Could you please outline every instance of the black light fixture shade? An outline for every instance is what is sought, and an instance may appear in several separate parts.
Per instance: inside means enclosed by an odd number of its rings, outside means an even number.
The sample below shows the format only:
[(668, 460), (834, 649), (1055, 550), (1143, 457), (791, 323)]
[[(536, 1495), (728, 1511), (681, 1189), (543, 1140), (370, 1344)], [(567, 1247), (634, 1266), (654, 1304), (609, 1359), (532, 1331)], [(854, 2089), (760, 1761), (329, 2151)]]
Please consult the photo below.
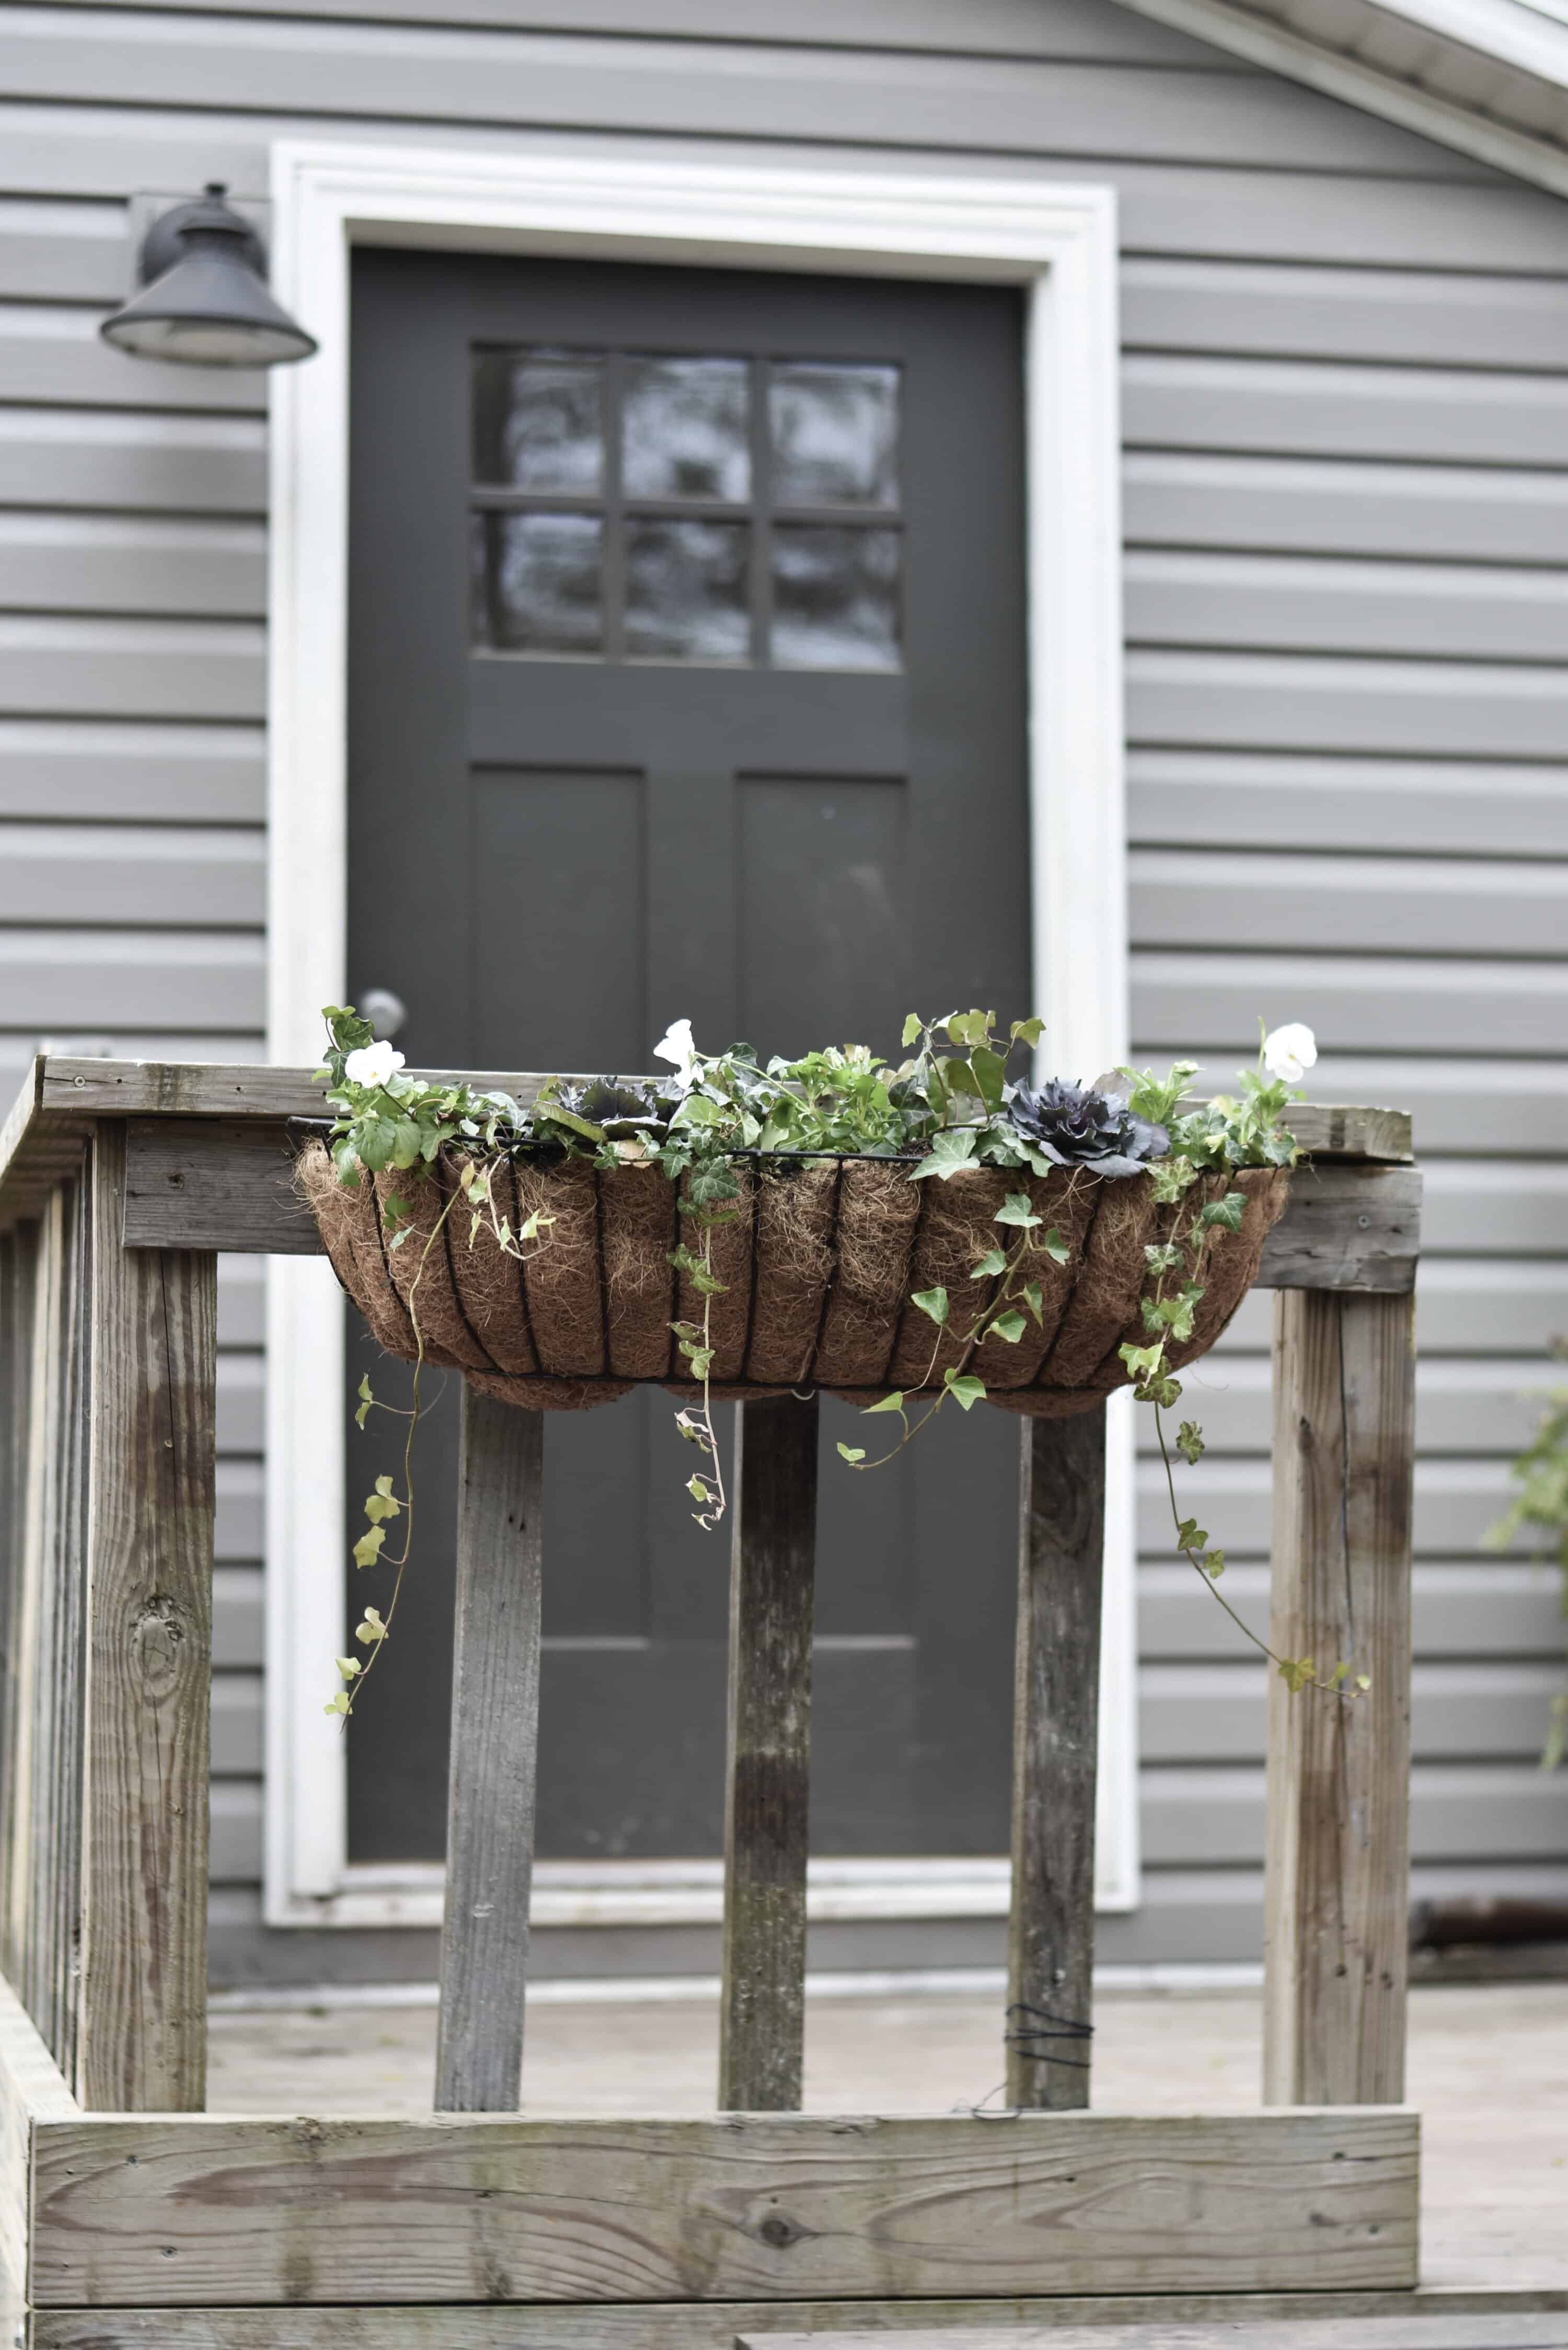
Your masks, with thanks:
[(138, 256), (141, 290), (100, 325), (101, 337), (130, 355), (211, 367), (262, 367), (304, 359), (317, 351), (317, 344), (274, 299), (265, 284), (265, 255), (251, 225), (225, 202), (224, 185), (211, 182), (200, 201), (173, 207), (152, 223)]

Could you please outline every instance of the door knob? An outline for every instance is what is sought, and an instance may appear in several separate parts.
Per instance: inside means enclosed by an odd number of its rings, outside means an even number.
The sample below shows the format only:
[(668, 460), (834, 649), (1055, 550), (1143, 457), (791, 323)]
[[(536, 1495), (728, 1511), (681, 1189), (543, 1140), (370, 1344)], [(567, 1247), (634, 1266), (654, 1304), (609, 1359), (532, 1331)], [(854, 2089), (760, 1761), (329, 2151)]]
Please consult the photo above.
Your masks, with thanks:
[(379, 1040), (392, 1040), (405, 1025), (408, 1014), (404, 1003), (392, 990), (373, 986), (359, 994), (357, 1007), (361, 1016), (370, 1022)]

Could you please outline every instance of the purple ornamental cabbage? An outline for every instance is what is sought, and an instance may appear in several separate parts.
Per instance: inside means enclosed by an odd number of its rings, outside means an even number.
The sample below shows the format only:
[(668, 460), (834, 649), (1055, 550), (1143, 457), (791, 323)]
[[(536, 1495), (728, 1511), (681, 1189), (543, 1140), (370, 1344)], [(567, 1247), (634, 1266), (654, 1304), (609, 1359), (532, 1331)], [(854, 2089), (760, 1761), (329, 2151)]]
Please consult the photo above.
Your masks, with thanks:
[(1132, 1113), (1123, 1094), (1105, 1089), (1108, 1081), (1101, 1078), (1097, 1088), (1053, 1078), (1035, 1090), (1020, 1082), (1004, 1088), (1005, 1111), (1021, 1138), (1053, 1164), (1085, 1167), (1106, 1176), (1130, 1176), (1144, 1172), (1147, 1162), (1165, 1155), (1170, 1142), (1166, 1128)]

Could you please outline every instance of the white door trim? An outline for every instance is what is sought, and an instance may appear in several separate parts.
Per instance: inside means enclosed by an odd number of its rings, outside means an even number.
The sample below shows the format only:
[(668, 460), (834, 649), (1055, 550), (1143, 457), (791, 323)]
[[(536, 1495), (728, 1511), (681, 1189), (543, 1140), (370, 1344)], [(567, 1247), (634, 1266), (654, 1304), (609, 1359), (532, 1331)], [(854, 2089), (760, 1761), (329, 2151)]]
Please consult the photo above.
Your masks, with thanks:
[[(499, 155), (283, 140), (273, 148), (274, 290), (320, 340), (318, 357), (270, 377), (269, 1056), (296, 1066), (317, 1055), (320, 1006), (346, 992), (346, 791), (349, 251), (356, 242), (1016, 284), (1027, 289), (1026, 394), (1033, 1003), (1046, 1016), (1051, 1065), (1086, 1078), (1127, 1055), (1127, 1003), (1115, 191), (1023, 179), (933, 178), (624, 157), (597, 139), (577, 152)], [(275, 1259), (268, 1269), (266, 1919), (272, 1924), (430, 1923), (439, 1917), (441, 1870), (348, 1866), (343, 1742), (324, 1713), (345, 1606), (342, 1305), (323, 1260)], [(1136, 1904), (1138, 1873), (1130, 1416), (1119, 1405), (1111, 1415), (1097, 1898), (1108, 1908)], [(942, 1914), (943, 1893), (973, 1915), (978, 1887), (899, 1864), (909, 1915)], [(618, 1907), (607, 1877), (595, 1915), (647, 1915), (629, 1884)], [(889, 1882), (867, 1870), (864, 1914), (888, 1916)], [(835, 1885), (834, 1915), (854, 1914), (854, 1887)], [(1004, 1906), (1003, 1877), (992, 1869), (991, 1913)]]

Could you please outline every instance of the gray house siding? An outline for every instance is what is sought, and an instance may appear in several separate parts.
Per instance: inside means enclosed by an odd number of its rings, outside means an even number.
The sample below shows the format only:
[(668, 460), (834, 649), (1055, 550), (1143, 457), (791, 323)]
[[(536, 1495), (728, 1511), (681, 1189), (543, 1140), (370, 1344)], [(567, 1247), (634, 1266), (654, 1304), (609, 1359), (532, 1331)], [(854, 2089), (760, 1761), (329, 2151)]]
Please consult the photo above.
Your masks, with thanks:
[[(255, 380), (131, 364), (96, 340), (98, 319), (124, 289), (127, 195), (223, 179), (264, 192), (272, 138), (309, 133), (496, 149), (612, 133), (625, 152), (701, 151), (716, 135), (781, 161), (1110, 180), (1121, 195), (1134, 1007), (1140, 1056), (1195, 1046), (1224, 1078), (1263, 1013), (1314, 1022), (1325, 1047), (1318, 1094), (1412, 1103), (1432, 1202), (1421, 1298), (1414, 1828), (1418, 1890), (1568, 1889), (1568, 1783), (1534, 1767), (1563, 1648), (1551, 1573), (1479, 1554), (1568, 1296), (1568, 206), (1096, 0), (465, 0), (460, 29), (422, 0), (334, 0), (334, 9), (212, 0), (204, 7), (75, 6), (0, 11), (0, 1076), (8, 1085), (40, 1035), (92, 1035), (149, 1057), (258, 1058), (264, 994), (265, 388)], [(1109, 1958), (1232, 1959), (1258, 1948), (1264, 1679), (1182, 1567), (1162, 1563), (1160, 1502), (1147, 1461), (1140, 1502), (1144, 1908), (1103, 1927)], [(213, 1923), (220, 1973), (259, 1970), (262, 1791), (261, 1278), (254, 1262), (223, 1265)], [(1261, 1623), (1267, 1541), (1267, 1303), (1254, 1300), (1196, 1387), (1214, 1449), (1188, 1486), (1234, 1561), (1226, 1593)], [(429, 1942), (387, 1936), (338, 1951), (400, 1972), (429, 1970)], [(992, 1928), (930, 1929), (925, 1957), (989, 1956)], [(560, 1963), (591, 1963), (597, 1944), (576, 1936)]]

